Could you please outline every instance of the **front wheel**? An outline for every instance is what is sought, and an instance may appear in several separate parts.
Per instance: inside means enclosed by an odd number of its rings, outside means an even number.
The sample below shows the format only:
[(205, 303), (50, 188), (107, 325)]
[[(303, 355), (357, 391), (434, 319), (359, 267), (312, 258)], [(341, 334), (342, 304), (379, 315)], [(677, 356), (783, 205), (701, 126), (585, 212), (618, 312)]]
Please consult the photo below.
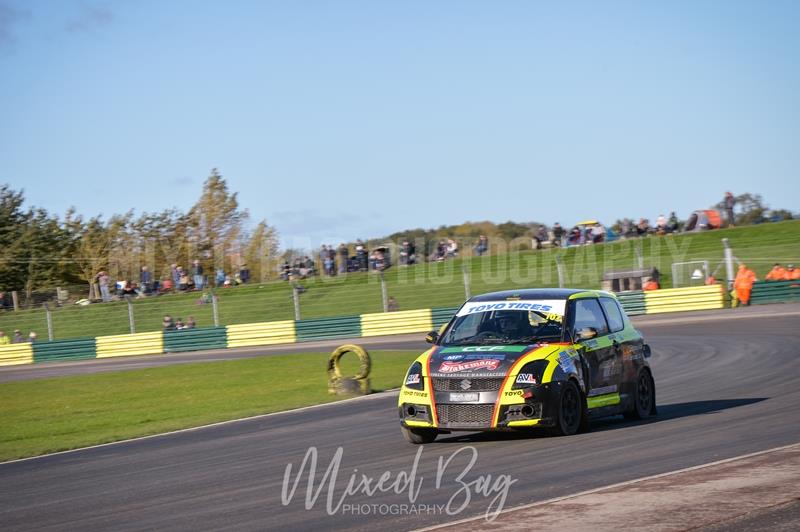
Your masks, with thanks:
[(634, 389), (634, 406), (632, 410), (624, 414), (624, 418), (636, 420), (644, 419), (655, 413), (655, 384), (648, 370), (642, 370), (639, 374)]
[(573, 435), (585, 424), (582, 422), (584, 415), (583, 403), (580, 392), (574, 382), (570, 380), (563, 384), (559, 398), (557, 410), (556, 424), (551, 430), (551, 435), (562, 436)]
[(406, 441), (413, 444), (425, 444), (433, 442), (437, 438), (438, 432), (436, 429), (420, 428), (410, 428), (401, 426), (401, 430)]

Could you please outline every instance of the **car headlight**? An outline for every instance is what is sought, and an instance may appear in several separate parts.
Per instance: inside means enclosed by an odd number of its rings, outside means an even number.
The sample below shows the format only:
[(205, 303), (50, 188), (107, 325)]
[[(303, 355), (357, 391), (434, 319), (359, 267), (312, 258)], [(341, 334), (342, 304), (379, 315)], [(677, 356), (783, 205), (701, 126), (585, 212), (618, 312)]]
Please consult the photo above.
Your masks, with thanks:
[(518, 372), (513, 384), (512, 389), (520, 389), (534, 385), (539, 385), (541, 383), (543, 375), (549, 363), (547, 360), (536, 360), (525, 364)]
[(414, 362), (411, 366), (406, 375), (405, 382), (405, 387), (412, 389), (419, 390), (424, 390), (424, 381), (422, 375), (422, 366), (420, 362)]

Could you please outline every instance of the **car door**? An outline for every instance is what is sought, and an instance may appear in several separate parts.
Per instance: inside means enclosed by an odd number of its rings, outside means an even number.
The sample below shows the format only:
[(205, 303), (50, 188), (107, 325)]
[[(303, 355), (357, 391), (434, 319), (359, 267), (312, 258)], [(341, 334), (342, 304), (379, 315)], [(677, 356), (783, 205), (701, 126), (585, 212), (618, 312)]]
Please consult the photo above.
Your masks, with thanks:
[(589, 380), (587, 394), (591, 408), (593, 401), (598, 406), (605, 406), (590, 398), (594, 397), (618, 393), (622, 368), (618, 348), (609, 336), (609, 327), (605, 316), (599, 302), (596, 298), (581, 298), (574, 301), (572, 325), (573, 337), (578, 339), (578, 331), (591, 327), (597, 331), (597, 337), (585, 340), (577, 340), (583, 349), (584, 356), (589, 367)]

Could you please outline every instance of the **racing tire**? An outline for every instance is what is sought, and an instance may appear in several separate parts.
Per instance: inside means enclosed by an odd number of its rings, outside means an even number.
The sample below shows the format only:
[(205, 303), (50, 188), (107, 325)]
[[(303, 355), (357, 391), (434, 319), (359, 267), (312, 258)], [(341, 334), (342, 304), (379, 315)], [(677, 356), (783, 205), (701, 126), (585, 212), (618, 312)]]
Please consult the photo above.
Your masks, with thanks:
[(555, 426), (551, 428), (550, 434), (556, 436), (563, 436), (574, 435), (581, 429), (585, 416), (583, 399), (577, 385), (570, 380), (565, 382), (561, 388), (558, 401)]
[(437, 436), (439, 432), (435, 429), (417, 428), (400, 427), (406, 441), (413, 444), (425, 444), (433, 442)]
[(639, 420), (644, 419), (656, 413), (655, 400), (655, 387), (653, 379), (649, 371), (643, 369), (639, 374), (635, 383), (633, 393), (634, 398), (633, 402), (634, 404), (632, 410), (624, 413), (625, 418), (631, 420)]

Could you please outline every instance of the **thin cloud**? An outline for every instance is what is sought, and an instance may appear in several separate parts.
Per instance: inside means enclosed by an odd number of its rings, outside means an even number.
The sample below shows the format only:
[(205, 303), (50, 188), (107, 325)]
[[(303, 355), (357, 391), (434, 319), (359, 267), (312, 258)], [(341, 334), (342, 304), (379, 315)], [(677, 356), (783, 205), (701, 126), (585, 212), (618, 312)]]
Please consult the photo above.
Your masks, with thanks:
[(171, 180), (168, 184), (175, 186), (189, 186), (194, 184), (194, 179), (187, 176), (178, 177)]
[(16, 25), (32, 17), (30, 11), (15, 8), (0, 0), (0, 49), (7, 47), (14, 43), (15, 39), (15, 35), (14, 30)]
[(113, 22), (114, 16), (110, 10), (104, 8), (82, 5), (77, 18), (69, 22), (65, 27), (66, 31), (72, 33), (89, 32), (106, 26)]

